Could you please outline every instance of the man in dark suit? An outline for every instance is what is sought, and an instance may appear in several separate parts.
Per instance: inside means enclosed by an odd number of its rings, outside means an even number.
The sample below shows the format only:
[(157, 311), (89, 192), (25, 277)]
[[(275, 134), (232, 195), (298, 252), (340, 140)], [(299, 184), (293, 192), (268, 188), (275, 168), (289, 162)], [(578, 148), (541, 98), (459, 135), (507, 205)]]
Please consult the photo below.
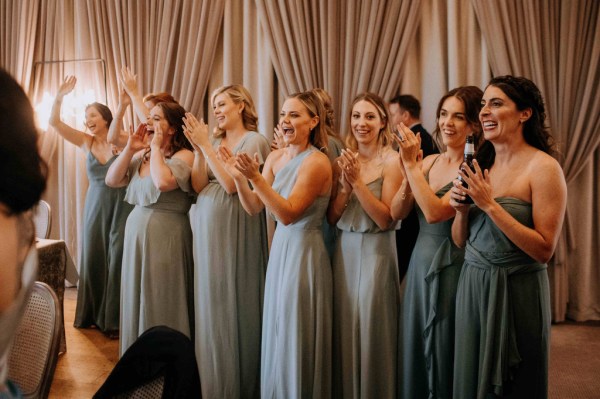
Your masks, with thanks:
[[(421, 107), (419, 102), (413, 95), (399, 95), (391, 99), (388, 106), (392, 125), (394, 127), (401, 122), (408, 127), (415, 133), (420, 133), (421, 141), (421, 148), (423, 151), (423, 157), (439, 152), (429, 133), (422, 125), (420, 119), (420, 115)], [(398, 259), (400, 279), (403, 279), (407, 271), (411, 255), (418, 235), (419, 229), (418, 218), (415, 210), (413, 209), (406, 218), (402, 220), (401, 227), (396, 233), (396, 243)]]

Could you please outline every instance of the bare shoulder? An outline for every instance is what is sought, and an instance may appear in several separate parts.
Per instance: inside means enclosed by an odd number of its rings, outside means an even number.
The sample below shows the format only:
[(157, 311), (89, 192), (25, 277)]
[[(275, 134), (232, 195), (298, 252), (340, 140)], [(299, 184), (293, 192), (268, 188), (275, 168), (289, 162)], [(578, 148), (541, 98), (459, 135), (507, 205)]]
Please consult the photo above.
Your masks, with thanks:
[(274, 150), (269, 153), (265, 162), (275, 162), (281, 158), (284, 153), (284, 149), (278, 149)]
[(561, 166), (557, 160), (550, 155), (540, 150), (536, 150), (531, 159), (529, 163), (529, 172), (533, 178), (539, 178), (545, 176), (553, 176), (551, 175), (559, 176), (564, 179), (564, 174)]
[(562, 192), (566, 192), (566, 182), (563, 170), (558, 161), (547, 153), (537, 150), (529, 162), (528, 173), (532, 189), (550, 190), (557, 195)]
[(387, 148), (383, 150), (382, 156), (385, 164), (389, 164), (393, 163), (395, 164), (399, 164), (398, 158), (400, 156), (398, 152), (394, 150), (390, 147), (387, 147)]
[(185, 149), (181, 149), (174, 154), (173, 157), (179, 159), (183, 161), (191, 166), (192, 165), (194, 160), (194, 156), (193, 152), (189, 150), (184, 148)]
[(314, 151), (310, 154), (309, 154), (303, 162), (303, 165), (307, 165), (306, 164), (320, 168), (327, 168), (331, 169), (331, 163), (329, 157), (324, 153), (320, 151)]
[(421, 165), (421, 169), (424, 173), (432, 168), (433, 164), (435, 161), (441, 154), (435, 153), (437, 154), (431, 154), (424, 158)]
[(332, 169), (330, 161), (327, 155), (319, 151), (314, 151), (307, 156), (302, 162), (298, 174), (307, 177), (311, 179), (315, 179), (319, 180), (321, 179), (325, 180), (332, 175)]

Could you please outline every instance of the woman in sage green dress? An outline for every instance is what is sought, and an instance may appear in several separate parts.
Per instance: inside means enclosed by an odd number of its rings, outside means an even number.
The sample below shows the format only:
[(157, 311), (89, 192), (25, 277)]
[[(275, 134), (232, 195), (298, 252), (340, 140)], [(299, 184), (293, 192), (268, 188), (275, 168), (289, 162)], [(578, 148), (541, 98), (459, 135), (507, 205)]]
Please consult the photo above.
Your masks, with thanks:
[(395, 248), (395, 228), (398, 224), (392, 218), (390, 211), (391, 202), (402, 181), (402, 177), (397, 152), (391, 148), (392, 135), (385, 105), (380, 97), (371, 93), (357, 95), (351, 106), (350, 129), (347, 139), (348, 149), (343, 150), (334, 167), (335, 184), (328, 210), (328, 221), (339, 229), (333, 260), (333, 292), (334, 298), (333, 331), (333, 396), (348, 398), (395, 398), (397, 393), (398, 318), (400, 301), (399, 294), (400, 286)]
[[(329, 398), (331, 394), (331, 269), (321, 229), (330, 195), (332, 174), (329, 158), (318, 150), (326, 145), (326, 135), (323, 127), (324, 111), (319, 99), (311, 91), (291, 95), (283, 104), (279, 122), (287, 145), (270, 153), (260, 174), (258, 159), (244, 153), (226, 159), (228, 170), (234, 178), (241, 203), (250, 214), (259, 213), (265, 208), (277, 221), (267, 269), (262, 330), (261, 375), (261, 397), (266, 398)], [(253, 190), (248, 186), (250, 180)]]
[[(457, 290), (454, 377), (454, 398), (548, 398), (548, 352), (550, 340), (550, 297), (546, 263), (552, 257), (561, 229), (566, 206), (566, 184), (560, 165), (551, 155), (554, 150), (552, 137), (544, 126), (545, 110), (540, 90), (529, 79), (507, 75), (493, 78), (484, 92), (480, 117), (486, 142), (481, 146), (474, 164), (475, 172), (468, 168), (459, 174), (468, 184), (468, 188), (462, 187), (458, 180), (454, 181), (451, 204), (457, 210), (452, 229), (452, 238), (461, 247), (466, 246), (465, 259)], [(467, 195), (473, 199), (474, 207), (458, 203)]]
[(112, 121), (112, 114), (104, 104), (94, 103), (86, 107), (86, 126), (90, 133), (77, 130), (64, 123), (60, 118), (62, 99), (75, 88), (76, 78), (69, 75), (60, 87), (54, 102), (49, 123), (63, 138), (82, 149), (86, 154), (86, 168), (89, 185), (86, 194), (82, 226), (81, 253), (79, 265), (79, 279), (76, 310), (74, 323), (75, 327), (84, 328), (95, 326), (103, 332), (112, 337), (118, 336), (121, 271), (125, 224), (132, 206), (124, 202), (125, 188), (109, 188), (104, 182), (108, 170), (117, 157), (117, 149), (107, 141), (108, 131)]
[(402, 301), (400, 332), (401, 339), (400, 356), (400, 398), (452, 398), (452, 390), (454, 355), (454, 322), (456, 290), (465, 252), (452, 244), (451, 227), (455, 211), (450, 204), (450, 189), (463, 160), (466, 138), (472, 135), (476, 145), (481, 137), (479, 114), (482, 91), (474, 86), (463, 86), (451, 90), (440, 99), (436, 114), (436, 127), (433, 136), (444, 145), (442, 153), (428, 156), (421, 162), (416, 161), (420, 151), (420, 138), (404, 125), (398, 126), (399, 135), (397, 139), (400, 152), (400, 159), (406, 179), (395, 198), (393, 213), (395, 217), (404, 218), (416, 205), (420, 230), (409, 264)]
[[(336, 132), (334, 110), (333, 105), (333, 101), (329, 93), (325, 90), (321, 88), (315, 88), (310, 91), (316, 95), (322, 103), (325, 111), (325, 121), (324, 125), (327, 135), (327, 154), (333, 166), (334, 161), (339, 157), (344, 146), (340, 137)], [(325, 217), (322, 227), (324, 241), (330, 258), (333, 258), (334, 249), (337, 232), (337, 228), (329, 223)], [(283, 138), (283, 131), (279, 125), (274, 130), (274, 139), (271, 145), (272, 149), (284, 148), (286, 144)]]
[(192, 171), (192, 185), (199, 196), (191, 220), (194, 240), (195, 347), (204, 398), (256, 398), (260, 396), (260, 351), (262, 308), (265, 276), (268, 257), (268, 249), (265, 214), (249, 215), (243, 208), (237, 195), (235, 183), (218, 156), (218, 148), (234, 153), (242, 151), (257, 156), (261, 166), (270, 151), (268, 139), (256, 132), (258, 121), (252, 98), (246, 89), (240, 85), (220, 87), (212, 95), (213, 112), (217, 122), (217, 135), (209, 137), (207, 126), (188, 113), (186, 117), (184, 131), (195, 150), (195, 159)]
[[(124, 248), (121, 290), (121, 329), (120, 352), (121, 356), (141, 334), (151, 327), (161, 325), (176, 329), (191, 338), (193, 330), (193, 293), (192, 289), (193, 271), (192, 235), (188, 214), (193, 199), (190, 179), (193, 154), (182, 130), (183, 118), (186, 112), (181, 106), (171, 103), (159, 103), (150, 112), (152, 125), (144, 125), (129, 137), (126, 147), (110, 168), (106, 177), (107, 184), (114, 187), (127, 186), (126, 200), (135, 207), (127, 219)], [(146, 142), (151, 138), (150, 149)]]

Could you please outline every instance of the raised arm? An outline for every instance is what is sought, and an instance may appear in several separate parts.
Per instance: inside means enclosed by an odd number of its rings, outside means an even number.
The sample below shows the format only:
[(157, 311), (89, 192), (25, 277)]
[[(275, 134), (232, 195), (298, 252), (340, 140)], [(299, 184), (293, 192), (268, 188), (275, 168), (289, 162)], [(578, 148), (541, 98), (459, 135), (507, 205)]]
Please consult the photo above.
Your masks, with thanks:
[(62, 137), (71, 143), (81, 148), (85, 151), (89, 151), (93, 138), (92, 136), (82, 131), (77, 130), (66, 124), (61, 119), (61, 110), (63, 98), (73, 90), (77, 81), (74, 76), (67, 76), (59, 88), (52, 107), (49, 123)]
[(254, 187), (254, 191), (269, 210), (285, 225), (295, 222), (300, 218), (317, 197), (330, 187), (332, 178), (331, 165), (327, 156), (319, 152), (314, 152), (305, 159), (299, 169), (296, 182), (287, 199), (282, 197), (271, 187), (271, 183), (258, 172), (258, 162), (243, 152), (237, 155), (236, 168), (249, 179)]
[(407, 217), (407, 216), (414, 207), (414, 197), (411, 190), (410, 186), (406, 177), (405, 176), (399, 189), (394, 196), (391, 203), (390, 207), (390, 211), (391, 215), (394, 220), (401, 220)]
[(129, 166), (135, 154), (142, 150), (148, 149), (145, 140), (147, 135), (145, 123), (130, 135), (127, 143), (123, 150), (111, 165), (108, 170), (105, 179), (105, 183), (110, 187), (123, 187), (128, 185), (130, 177), (128, 173)]
[[(219, 158), (209, 139), (208, 127), (202, 120), (198, 121), (193, 114), (187, 113), (184, 119), (185, 129), (187, 131), (186, 136), (193, 146), (201, 151), (205, 160), (215, 176), (217, 180), (228, 194), (233, 194), (237, 192), (236, 185), (233, 179), (226, 169), (224, 164)], [(196, 174), (197, 187), (201, 187), (201, 183), (205, 176), (197, 176), (203, 170), (199, 170)], [(204, 173), (207, 173), (206, 168), (204, 168)]]
[(118, 147), (123, 148), (127, 143), (129, 136), (128, 132), (124, 128), (123, 123), (123, 119), (127, 108), (131, 102), (129, 96), (126, 91), (122, 88), (119, 99), (119, 104), (115, 115), (112, 122), (109, 127), (107, 139), (108, 142)]
[(384, 163), (383, 182), (381, 198), (380, 200), (371, 192), (361, 176), (360, 169), (360, 163), (354, 154), (347, 150), (343, 150), (341, 157), (344, 173), (362, 207), (372, 220), (383, 230), (389, 229), (392, 225), (393, 220), (390, 211), (390, 207), (393, 197), (400, 187), (402, 179), (398, 163), (391, 157), (389, 153), (384, 154)]
[(129, 96), (133, 105), (134, 111), (141, 123), (146, 123), (149, 119), (150, 115), (150, 111), (144, 104), (142, 95), (139, 92), (137, 80), (137, 75), (133, 74), (129, 67), (124, 66), (121, 70), (121, 82), (122, 86)]
[(332, 225), (336, 225), (346, 208), (352, 192), (352, 188), (341, 166), (340, 167), (341, 159), (337, 158), (332, 167), (333, 171), (332, 188), (331, 196), (327, 212), (328, 223)]
[(438, 223), (454, 217), (455, 213), (454, 209), (450, 204), (450, 193), (440, 198), (434, 193), (426, 179), (422, 169), (430, 167), (433, 161), (438, 155), (431, 155), (422, 163), (419, 161), (422, 156), (422, 152), (420, 149), (420, 134), (416, 135), (408, 128), (403, 123), (397, 126), (400, 136), (393, 136), (398, 144), (400, 153), (410, 187), (415, 200), (423, 212), (426, 219), (427, 223)]

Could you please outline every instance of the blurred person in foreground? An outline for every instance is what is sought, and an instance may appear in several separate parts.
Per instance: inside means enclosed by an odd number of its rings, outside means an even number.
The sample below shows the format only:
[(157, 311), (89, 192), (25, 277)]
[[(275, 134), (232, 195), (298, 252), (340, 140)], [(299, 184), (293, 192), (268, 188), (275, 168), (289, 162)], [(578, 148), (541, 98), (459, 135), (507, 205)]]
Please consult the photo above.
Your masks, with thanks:
[(0, 147), (0, 337), (0, 399), (9, 399), (21, 397), (18, 387), (12, 382), (7, 380), (9, 351), (18, 325), (24, 313), (30, 292), (37, 275), (37, 252), (34, 240), (35, 232), (31, 210), (40, 199), (46, 185), (47, 166), (40, 156), (37, 146), (38, 133), (35, 126), (32, 106), (19, 84), (5, 71), (0, 68), (0, 139), (3, 143)]

